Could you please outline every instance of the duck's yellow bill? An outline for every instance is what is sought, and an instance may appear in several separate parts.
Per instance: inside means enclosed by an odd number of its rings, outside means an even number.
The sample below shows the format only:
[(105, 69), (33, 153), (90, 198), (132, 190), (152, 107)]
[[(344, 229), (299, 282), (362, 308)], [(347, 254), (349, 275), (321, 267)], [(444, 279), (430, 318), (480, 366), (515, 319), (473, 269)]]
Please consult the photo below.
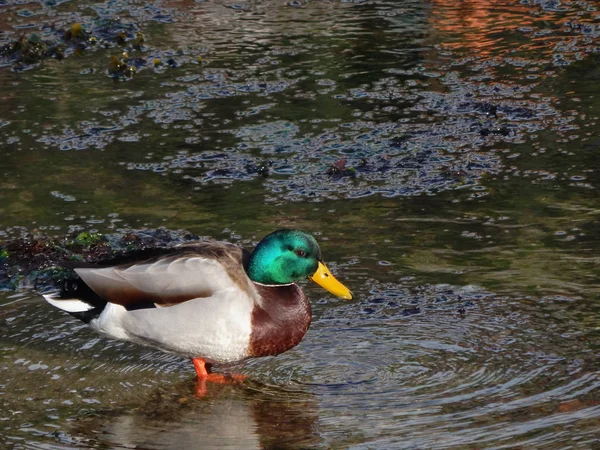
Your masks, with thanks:
[(332, 275), (327, 267), (321, 262), (319, 262), (317, 271), (312, 275), (307, 278), (316, 283), (334, 295), (344, 299), (351, 300), (353, 297), (351, 291), (341, 283)]

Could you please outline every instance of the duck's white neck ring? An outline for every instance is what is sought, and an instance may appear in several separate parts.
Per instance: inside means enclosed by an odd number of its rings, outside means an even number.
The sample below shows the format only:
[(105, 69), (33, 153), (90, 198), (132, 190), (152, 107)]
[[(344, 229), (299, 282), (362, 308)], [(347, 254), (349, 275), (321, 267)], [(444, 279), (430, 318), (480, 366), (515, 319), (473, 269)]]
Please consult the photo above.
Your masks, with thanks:
[(279, 287), (290, 286), (294, 284), (292, 281), (292, 283), (282, 284), (264, 284), (259, 282), (253, 281), (253, 283), (261, 286), (268, 287)]

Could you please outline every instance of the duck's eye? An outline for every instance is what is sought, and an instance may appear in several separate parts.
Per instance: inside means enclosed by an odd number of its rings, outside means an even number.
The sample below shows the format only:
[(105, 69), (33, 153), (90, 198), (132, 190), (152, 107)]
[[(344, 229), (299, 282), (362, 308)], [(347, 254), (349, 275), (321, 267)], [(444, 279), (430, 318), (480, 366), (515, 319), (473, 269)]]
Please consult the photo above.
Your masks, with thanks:
[(305, 251), (301, 249), (296, 249), (298, 250), (295, 250), (296, 255), (300, 257), (304, 257), (306, 256), (306, 252)]

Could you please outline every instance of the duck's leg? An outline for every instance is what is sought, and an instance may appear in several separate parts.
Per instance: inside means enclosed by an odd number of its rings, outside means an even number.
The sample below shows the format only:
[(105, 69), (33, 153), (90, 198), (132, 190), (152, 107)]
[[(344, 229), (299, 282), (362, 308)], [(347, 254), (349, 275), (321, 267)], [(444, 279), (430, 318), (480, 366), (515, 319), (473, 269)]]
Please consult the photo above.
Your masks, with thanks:
[(224, 374), (212, 373), (211, 370), (212, 364), (208, 363), (202, 358), (191, 358), (195, 368), (198, 380), (211, 381), (209, 382), (219, 383), (232, 384), (231, 383), (242, 382), (246, 379), (246, 376), (238, 374)]
[(246, 376), (237, 374), (230, 375), (211, 373), (211, 368), (212, 364), (208, 363), (202, 358), (191, 358), (197, 374), (196, 395), (198, 397), (204, 397), (207, 393), (207, 387), (206, 383), (209, 382), (221, 384), (237, 384), (243, 382), (246, 378)]
[(207, 393), (206, 381), (210, 373), (210, 367), (203, 359), (199, 358), (192, 358), (192, 360), (197, 376), (196, 392), (195, 393), (197, 397), (204, 397)]
[(211, 373), (210, 369), (211, 365), (210, 363), (206, 363), (204, 359), (200, 358), (192, 358), (192, 361), (194, 365), (197, 375), (198, 379), (204, 379), (208, 378), (209, 374)]

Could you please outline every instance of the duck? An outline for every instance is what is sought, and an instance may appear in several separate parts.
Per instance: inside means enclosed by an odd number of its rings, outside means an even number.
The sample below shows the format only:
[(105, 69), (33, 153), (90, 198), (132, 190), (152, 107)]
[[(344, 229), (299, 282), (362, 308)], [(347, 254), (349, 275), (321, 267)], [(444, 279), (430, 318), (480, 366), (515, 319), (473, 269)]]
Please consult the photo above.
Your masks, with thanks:
[(143, 250), (129, 254), (124, 258), (93, 264), (81, 263), (71, 267), (76, 275), (61, 281), (60, 288), (42, 296), (49, 304), (81, 320), (102, 334), (114, 339), (132, 342), (192, 359), (198, 380), (223, 379), (211, 370), (212, 364), (230, 364), (253, 358), (278, 355), (298, 345), (308, 330), (312, 317), (310, 303), (297, 281), (308, 278), (335, 296), (350, 301), (353, 293), (333, 276), (323, 261), (319, 245), (311, 234), (297, 229), (280, 229), (265, 236), (250, 253), (231, 243), (212, 241), (195, 241), (168, 248)]

